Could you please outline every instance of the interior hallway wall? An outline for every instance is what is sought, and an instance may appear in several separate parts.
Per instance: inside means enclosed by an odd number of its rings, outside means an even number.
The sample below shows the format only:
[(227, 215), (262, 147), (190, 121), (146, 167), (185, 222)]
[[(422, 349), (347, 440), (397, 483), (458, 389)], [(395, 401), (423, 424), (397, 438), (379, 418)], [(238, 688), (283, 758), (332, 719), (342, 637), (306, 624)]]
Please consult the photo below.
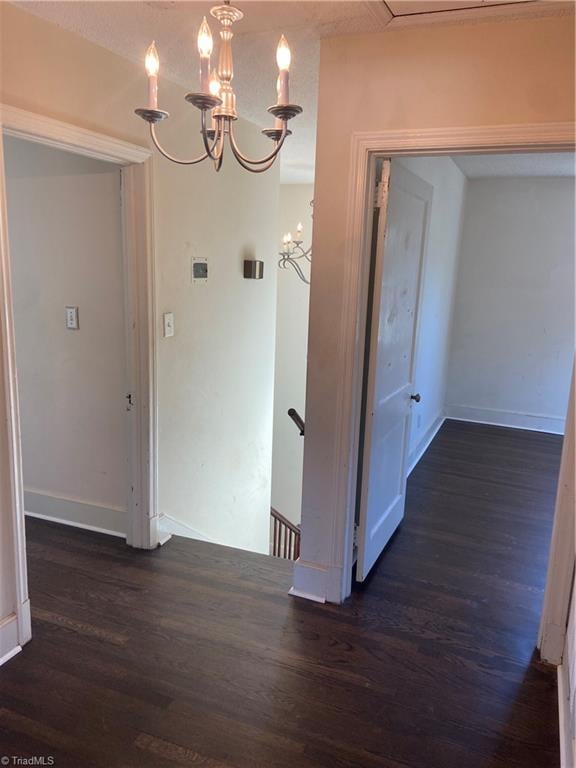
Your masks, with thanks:
[[(294, 407), (304, 419), (308, 334), (309, 286), (302, 282), (293, 269), (289, 267), (277, 270), (278, 287), (277, 302), (275, 375), (274, 394), (274, 422), (272, 480), (272, 506), (294, 523), (299, 523), (301, 514), (302, 480), (304, 441), (295, 425), (287, 415), (288, 408)], [(313, 199), (314, 189), (313, 184), (295, 184), (280, 186), (280, 226), (277, 251), (280, 251), (281, 237), (289, 231), (295, 238), (298, 222), (303, 224), (303, 248), (309, 248), (312, 236), (312, 209), (310, 204)], [(308, 280), (310, 276), (310, 265), (302, 258), (299, 262)]]
[[(264, 552), (268, 551), (271, 474), (276, 278), (277, 271), (279, 168), (256, 176), (241, 170), (229, 154), (219, 175), (210, 163), (189, 167), (176, 166), (154, 154), (158, 340), (159, 446), (159, 508), (181, 534), (210, 538), (229, 545)], [(0, 99), (5, 103), (143, 145), (148, 144), (148, 128), (132, 111), (146, 100), (147, 84), (143, 68), (10, 4), (0, 3), (1, 64)], [(160, 77), (159, 104), (173, 115), (158, 131), (170, 151), (187, 157), (200, 152), (201, 144), (189, 106), (183, 101), (186, 90)], [(239, 143), (248, 155), (269, 151), (269, 143), (254, 126), (240, 119), (236, 125)], [(265, 260), (264, 280), (244, 280), (241, 263), (245, 256)], [(207, 284), (191, 283), (191, 258), (208, 258), (209, 276)], [(175, 312), (175, 337), (162, 340), (162, 312)], [(143, 40), (142, 57), (149, 41)]]
[(466, 187), (466, 178), (450, 157), (415, 157), (395, 159), (391, 163), (398, 162), (431, 185), (433, 192), (426, 251), (424, 258), (415, 353), (415, 368), (414, 391), (420, 393), (422, 401), (413, 405), (409, 445), (408, 468), (414, 467), (444, 419), (445, 402), (449, 360), (453, 304), (461, 229)]
[[(343, 424), (340, 415), (349, 412), (352, 403), (348, 362), (355, 341), (346, 337), (342, 319), (347, 314), (347, 210), (352, 187), (350, 176), (351, 143), (354, 132), (519, 125), (531, 126), (574, 121), (574, 52), (573, 15), (559, 15), (539, 18), (465, 24), (440, 24), (322, 39), (321, 47), (315, 193), (315, 210), (307, 385), (307, 433), (305, 447), (302, 516), (303, 532), (301, 558), (295, 569), (295, 589), (321, 599), (340, 600), (350, 580), (342, 545), (350, 520), (349, 477), (356, 477), (353, 470), (347, 475), (340, 458), (352, 444), (352, 419)], [(346, 94), (346, 109), (342, 110), (342, 94)]]
[[(120, 171), (116, 166), (7, 136), (4, 141), (16, 344), (21, 421), (25, 501), (26, 511), (65, 519), (125, 534), (128, 487), (128, 426), (126, 408), (126, 367), (120, 188)], [(65, 306), (79, 306), (79, 330), (65, 329)]]
[[(161, 511), (170, 517), (163, 526), (172, 532), (254, 551), (269, 553), (277, 274), (279, 166), (263, 174), (247, 173), (228, 153), (223, 170), (216, 174), (211, 163), (187, 169), (157, 158), (156, 209), (158, 220), (157, 264), (159, 321), (164, 312), (175, 313), (175, 337), (160, 340), (158, 351), (159, 432), (159, 501)], [(258, 156), (269, 150), (255, 126), (244, 124), (238, 126), (239, 142), (247, 155)], [(167, 143), (183, 156), (191, 151), (186, 118), (166, 129)], [(262, 281), (243, 278), (243, 259), (259, 259), (266, 262)], [(196, 282), (191, 279), (192, 259), (207, 258), (208, 280)], [(173, 113), (183, 109), (180, 103), (167, 108)]]
[(457, 418), (553, 432), (563, 433), (574, 350), (574, 243), (575, 214), (574, 178), (490, 178), (469, 180), (465, 209), (456, 296), (446, 415)]

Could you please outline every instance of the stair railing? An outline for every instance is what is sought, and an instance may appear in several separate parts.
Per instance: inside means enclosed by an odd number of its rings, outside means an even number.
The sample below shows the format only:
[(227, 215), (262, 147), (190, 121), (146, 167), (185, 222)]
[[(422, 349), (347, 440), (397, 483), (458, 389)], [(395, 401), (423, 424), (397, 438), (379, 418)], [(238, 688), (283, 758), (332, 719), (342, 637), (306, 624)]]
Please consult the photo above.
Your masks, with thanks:
[(304, 437), (305, 426), (304, 422), (302, 418), (294, 408), (290, 408), (287, 413), (288, 415), (294, 422), (300, 431), (300, 435)]
[(291, 522), (275, 509), (271, 507), (272, 531), (272, 556), (292, 560), (298, 559), (300, 552), (300, 546), (301, 532), (299, 527)]

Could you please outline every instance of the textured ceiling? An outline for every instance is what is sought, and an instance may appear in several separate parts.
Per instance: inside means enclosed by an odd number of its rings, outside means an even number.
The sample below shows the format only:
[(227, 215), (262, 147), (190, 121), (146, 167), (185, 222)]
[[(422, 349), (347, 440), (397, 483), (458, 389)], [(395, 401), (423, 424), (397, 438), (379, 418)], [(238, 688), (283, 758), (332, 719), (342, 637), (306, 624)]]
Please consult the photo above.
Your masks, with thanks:
[(454, 156), (453, 160), (468, 178), (509, 177), (568, 177), (575, 176), (575, 154), (567, 152), (559, 153), (534, 153), (479, 155), (466, 155)]
[[(244, 19), (235, 25), (234, 52), (235, 72), (234, 87), (237, 94), (237, 108), (240, 115), (262, 127), (271, 127), (271, 118), (266, 109), (276, 98), (275, 86), (276, 78), (275, 50), (281, 31), (286, 34), (292, 51), (291, 82), (291, 99), (303, 106), (304, 111), (291, 126), (293, 133), (282, 150), (281, 177), (284, 183), (308, 183), (313, 180), (315, 153), (317, 99), (320, 41), (323, 37), (380, 30), (399, 23), (435, 20), (449, 23), (451, 17), (461, 19), (461, 13), (487, 17), (497, 8), (510, 12), (512, 5), (522, 13), (563, 4), (514, 0), (369, 0), (237, 0), (245, 13)], [(197, 89), (197, 70), (196, 35), (203, 16), (208, 16), (212, 3), (196, 0), (18, 0), (16, 5), (141, 65), (147, 47), (152, 39), (156, 41), (161, 60), (161, 74), (192, 90)], [(215, 20), (211, 25), (214, 34), (217, 26)]]
[(516, 3), (533, 2), (533, 0), (422, 0), (386, 0), (386, 4), (392, 13), (399, 16), (417, 14), (435, 13), (458, 10)]
[[(234, 86), (237, 96), (237, 108), (240, 115), (262, 127), (272, 127), (272, 117), (265, 111), (276, 99), (276, 70), (275, 54), (280, 32), (286, 33), (293, 55), (290, 75), (292, 100), (302, 105), (304, 110), (291, 126), (293, 133), (282, 152), (282, 180), (291, 183), (308, 183), (313, 180), (320, 39), (328, 35), (376, 30), (384, 27), (392, 17), (382, 0), (342, 2), (263, 2), (259, 0), (242, 0), (239, 4), (245, 12), (245, 18), (236, 24), (233, 44), (235, 71)], [(155, 39), (161, 60), (162, 74), (191, 90), (197, 89), (197, 66), (196, 37), (199, 25), (214, 3), (161, 0), (157, 2), (123, 2), (30, 0), (14, 3), (21, 8), (69, 30), (130, 60), (142, 64), (147, 46)], [(214, 35), (218, 24), (212, 19), (211, 27)]]

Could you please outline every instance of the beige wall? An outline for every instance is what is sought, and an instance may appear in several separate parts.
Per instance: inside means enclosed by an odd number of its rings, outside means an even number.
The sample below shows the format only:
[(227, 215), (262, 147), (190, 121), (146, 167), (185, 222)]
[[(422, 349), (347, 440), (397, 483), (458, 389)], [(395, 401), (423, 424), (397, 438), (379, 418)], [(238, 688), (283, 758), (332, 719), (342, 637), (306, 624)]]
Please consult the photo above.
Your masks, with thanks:
[[(277, 301), (273, 452), (272, 493), (272, 506), (293, 522), (299, 523), (301, 514), (302, 479), (304, 441), (295, 425), (287, 415), (288, 408), (294, 407), (305, 418), (305, 398), (309, 303), (310, 287), (300, 280), (292, 267), (286, 269), (277, 269), (278, 288)], [(280, 250), (281, 239), (284, 234), (290, 232), (294, 237), (297, 224), (303, 223), (303, 247), (307, 248), (311, 242), (312, 232), (311, 203), (315, 189), (312, 184), (288, 184), (280, 186), (280, 225), (277, 250)], [(309, 279), (310, 265), (302, 258), (300, 263), (305, 274)]]
[[(267, 552), (272, 442), (272, 406), (276, 279), (275, 260), (278, 226), (278, 169), (256, 176), (240, 170), (228, 154), (221, 174), (216, 174), (209, 163), (193, 167), (176, 167), (155, 155), (154, 165), (157, 242), (157, 274), (159, 413), (159, 509), (182, 523), (181, 532), (202, 535), (235, 546)], [(146, 82), (143, 69), (103, 49), (4, 2), (0, 6), (2, 66), (0, 99), (9, 104), (142, 144), (147, 144), (147, 127), (132, 111), (146, 99)], [(158, 130), (170, 150), (187, 156), (200, 150), (195, 111), (183, 101), (184, 89), (160, 80), (160, 105), (174, 116)], [(248, 155), (269, 147), (255, 127), (239, 120), (238, 138)], [(245, 254), (267, 262), (263, 281), (244, 281), (240, 265)], [(193, 285), (190, 280), (190, 257), (208, 257), (210, 276), (206, 286)], [(161, 314), (165, 311), (175, 312), (176, 336), (171, 339), (160, 339)]]
[(338, 402), (335, 382), (340, 380), (344, 369), (344, 351), (339, 347), (344, 290), (344, 247), (351, 135), (356, 131), (540, 123), (574, 120), (574, 47), (572, 18), (563, 16), (529, 20), (431, 26), (322, 40), (321, 53), (315, 203), (314, 255), (311, 297), (309, 360), (307, 391), (307, 435), (305, 447), (302, 560), (321, 565), (338, 580), (339, 554), (332, 554), (333, 531), (343, 525), (344, 511), (338, 505), (336, 474), (336, 449), (342, 436), (336, 433), (337, 413), (349, 404)]

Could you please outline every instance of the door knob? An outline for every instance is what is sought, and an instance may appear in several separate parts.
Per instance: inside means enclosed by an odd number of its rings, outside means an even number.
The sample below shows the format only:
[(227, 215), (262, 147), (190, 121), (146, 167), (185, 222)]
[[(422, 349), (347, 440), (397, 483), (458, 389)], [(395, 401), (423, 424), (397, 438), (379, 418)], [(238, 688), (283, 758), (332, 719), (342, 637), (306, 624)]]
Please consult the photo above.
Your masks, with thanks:
[(410, 395), (410, 399), (418, 403), (421, 401), (421, 395), (418, 393)]

